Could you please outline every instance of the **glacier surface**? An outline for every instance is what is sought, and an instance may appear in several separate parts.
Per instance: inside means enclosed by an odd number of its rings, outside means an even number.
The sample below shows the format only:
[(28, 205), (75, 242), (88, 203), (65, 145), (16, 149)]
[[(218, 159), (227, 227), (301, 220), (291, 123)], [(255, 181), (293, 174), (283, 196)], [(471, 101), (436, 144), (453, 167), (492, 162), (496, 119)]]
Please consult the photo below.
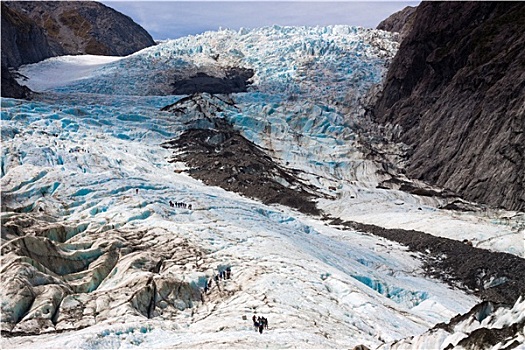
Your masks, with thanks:
[[(416, 334), (417, 341), (404, 347), (445, 346), (445, 332), (434, 338), (424, 335), (429, 328), (471, 308), (480, 301), (472, 295), (427, 276), (418, 255), (399, 244), (364, 232), (345, 230), (282, 205), (267, 205), (194, 179), (187, 164), (170, 161), (174, 153), (160, 145), (179, 136), (204, 115), (196, 108), (181, 115), (159, 110), (183, 98), (169, 95), (170, 78), (204, 71), (220, 74), (220, 67), (237, 66), (255, 69), (252, 91), (232, 95), (233, 104), (220, 104), (213, 116), (226, 119), (249, 140), (259, 146), (284, 167), (296, 170), (298, 178), (316, 187), (321, 196), (316, 205), (330, 216), (388, 227), (415, 229), (457, 240), (468, 239), (477, 247), (524, 256), (522, 214), (498, 211), (462, 212), (438, 210), (447, 200), (377, 187), (385, 179), (384, 164), (369, 155), (369, 143), (381, 149), (394, 162), (404, 147), (383, 142), (392, 129), (376, 136), (377, 129), (364, 115), (365, 100), (380, 81), (398, 45), (384, 32), (345, 26), (326, 27), (271, 27), (253, 30), (210, 32), (166, 42), (123, 58), (70, 56), (54, 58), (20, 69), (32, 89), (43, 93), (32, 102), (2, 98), (2, 281), (9, 288), (2, 288), (2, 330), (26, 336), (2, 338), (2, 348), (162, 348), (171, 347), (252, 348), (275, 347), (318, 348), (351, 348), (361, 343), (373, 349)], [(262, 335), (254, 332), (250, 317), (255, 313), (268, 317), (270, 326)], [(203, 290), (209, 279), (230, 266), (234, 278), (213, 282), (208, 293)], [(523, 320), (523, 302), (518, 301), (508, 319)], [(202, 94), (203, 103), (217, 103), (213, 96)], [(186, 207), (172, 207), (169, 202), (186, 203)]]

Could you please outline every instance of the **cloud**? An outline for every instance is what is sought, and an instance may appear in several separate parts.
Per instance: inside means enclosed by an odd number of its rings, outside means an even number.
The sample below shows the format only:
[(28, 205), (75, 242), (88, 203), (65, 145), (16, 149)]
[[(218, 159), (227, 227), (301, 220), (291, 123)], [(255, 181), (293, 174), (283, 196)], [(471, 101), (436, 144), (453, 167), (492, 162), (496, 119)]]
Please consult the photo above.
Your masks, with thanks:
[(131, 17), (142, 26), (156, 39), (175, 38), (221, 28), (238, 29), (242, 27), (251, 28), (274, 25), (305, 25), (309, 26), (337, 24), (344, 24), (375, 28), (379, 22), (395, 12), (400, 10), (406, 6), (416, 6), (419, 1), (389, 2), (384, 1), (368, 2), (346, 1), (340, 2), (326, 1), (195, 1), (102, 1), (108, 6)]

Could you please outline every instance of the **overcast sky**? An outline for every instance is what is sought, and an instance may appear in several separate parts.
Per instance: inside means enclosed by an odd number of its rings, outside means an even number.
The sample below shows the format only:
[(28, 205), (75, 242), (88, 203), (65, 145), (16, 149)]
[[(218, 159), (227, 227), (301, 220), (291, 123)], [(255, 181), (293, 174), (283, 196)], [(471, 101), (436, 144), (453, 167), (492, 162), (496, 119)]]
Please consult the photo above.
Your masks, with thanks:
[(345, 1), (341, 2), (331, 1), (206, 1), (129, 1), (101, 1), (106, 5), (129, 16), (143, 27), (157, 40), (172, 39), (191, 34), (196, 34), (211, 30), (217, 30), (221, 27), (233, 29), (246, 28), (252, 28), (277, 24), (282, 26), (303, 25), (313, 26), (318, 25), (344, 24), (375, 28), (383, 19), (407, 6), (416, 6), (421, 1)]

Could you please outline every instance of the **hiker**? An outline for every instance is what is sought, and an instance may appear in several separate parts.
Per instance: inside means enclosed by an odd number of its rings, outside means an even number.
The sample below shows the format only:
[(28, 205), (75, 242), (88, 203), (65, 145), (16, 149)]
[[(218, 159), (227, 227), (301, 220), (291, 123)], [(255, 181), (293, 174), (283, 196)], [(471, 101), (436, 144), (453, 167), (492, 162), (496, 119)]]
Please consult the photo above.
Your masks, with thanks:
[(170, 207), (174, 207), (174, 204), (170, 199), (169, 203)]
[(226, 279), (230, 279), (231, 277), (231, 267), (227, 267), (226, 270)]
[(259, 328), (258, 326), (259, 332), (261, 335), (263, 332), (264, 327), (262, 323), (263, 322), (259, 323)]
[(268, 322), (267, 318), (263, 318), (264, 326), (265, 329), (268, 329)]
[(188, 207), (189, 210), (192, 210), (192, 204), (189, 204)]
[(137, 187), (136, 192), (137, 195), (139, 193), (139, 189)]
[(472, 242), (470, 240), (466, 239), (465, 239), (461, 242), (463, 243), (470, 246), (473, 246)]

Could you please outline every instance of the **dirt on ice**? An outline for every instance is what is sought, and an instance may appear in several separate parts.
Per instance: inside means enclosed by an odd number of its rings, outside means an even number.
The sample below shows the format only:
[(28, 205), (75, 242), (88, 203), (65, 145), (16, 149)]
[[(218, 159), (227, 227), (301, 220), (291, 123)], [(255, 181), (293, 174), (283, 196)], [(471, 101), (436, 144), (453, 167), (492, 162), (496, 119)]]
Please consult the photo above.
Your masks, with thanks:
[(379, 226), (331, 218), (326, 218), (333, 225), (340, 225), (348, 229), (366, 232), (406, 245), (412, 251), (421, 253), (424, 261), (424, 267), (429, 276), (443, 280), (455, 288), (462, 288), (478, 296), (485, 301), (490, 301), (495, 303), (512, 304), (517, 300), (520, 295), (525, 295), (525, 259), (507, 253), (491, 251), (474, 247), (465, 242), (434, 236), (420, 231), (399, 229), (388, 229)]

